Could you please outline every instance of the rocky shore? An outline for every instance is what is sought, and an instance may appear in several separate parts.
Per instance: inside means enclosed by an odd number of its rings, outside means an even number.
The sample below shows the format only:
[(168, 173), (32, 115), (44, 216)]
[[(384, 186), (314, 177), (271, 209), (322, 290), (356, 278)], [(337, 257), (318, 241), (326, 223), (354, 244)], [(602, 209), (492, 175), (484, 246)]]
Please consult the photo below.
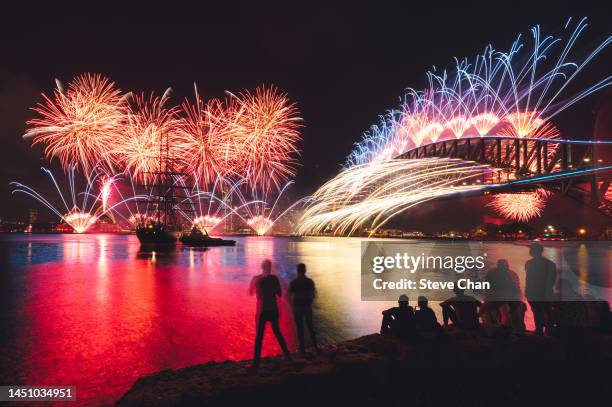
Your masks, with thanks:
[(118, 402), (117, 406), (219, 406), (246, 405), (263, 406), (352, 405), (485, 406), (536, 405), (540, 406), (597, 405), (608, 403), (612, 390), (609, 380), (612, 372), (612, 335), (583, 334), (568, 338), (548, 338), (531, 336), (491, 338), (450, 330), (443, 339), (412, 344), (404, 344), (376, 334), (327, 346), (318, 357), (297, 358), (292, 362), (285, 362), (279, 357), (264, 358), (258, 375), (250, 375), (245, 371), (249, 361), (212, 362), (176, 370), (166, 370), (138, 379)]

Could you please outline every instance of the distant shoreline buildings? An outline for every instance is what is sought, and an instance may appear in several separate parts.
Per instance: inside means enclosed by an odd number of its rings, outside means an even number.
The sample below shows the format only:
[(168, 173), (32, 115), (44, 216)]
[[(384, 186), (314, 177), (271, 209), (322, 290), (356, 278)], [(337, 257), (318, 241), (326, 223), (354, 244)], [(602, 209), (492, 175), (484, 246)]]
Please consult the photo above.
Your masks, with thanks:
[[(548, 225), (540, 230), (528, 224), (516, 222), (504, 224), (483, 223), (467, 231), (451, 230), (442, 230), (434, 232), (426, 232), (418, 230), (405, 230), (397, 228), (380, 229), (372, 230), (364, 227), (355, 237), (418, 239), (482, 240), (496, 240), (503, 241), (540, 239), (553, 241), (558, 240), (612, 240), (612, 226), (596, 229), (581, 227), (574, 230), (563, 226)], [(27, 221), (0, 219), (0, 233), (31, 233), (35, 234), (56, 233), (63, 233), (70, 234), (74, 233), (73, 228), (64, 222), (56, 222), (40, 221), (38, 209), (29, 209), (27, 217)], [(89, 234), (103, 233), (120, 234), (130, 234), (134, 231), (128, 227), (104, 218), (88, 231)], [(256, 235), (251, 229), (241, 228), (233, 231), (226, 230), (221, 234), (243, 236)], [(271, 234), (268, 236), (296, 236), (285, 229), (282, 233)], [(310, 236), (317, 236), (336, 237), (331, 231)]]

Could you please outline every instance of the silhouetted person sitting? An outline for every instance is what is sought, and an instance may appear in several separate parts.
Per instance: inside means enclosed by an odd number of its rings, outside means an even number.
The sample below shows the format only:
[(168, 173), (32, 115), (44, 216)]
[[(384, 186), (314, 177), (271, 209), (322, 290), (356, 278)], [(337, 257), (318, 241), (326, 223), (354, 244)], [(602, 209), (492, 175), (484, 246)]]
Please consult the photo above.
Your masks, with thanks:
[(270, 322), (274, 333), (286, 359), (290, 359), (290, 354), (285, 341), (279, 327), (279, 314), (277, 306), (277, 300), (282, 294), (280, 283), (277, 277), (271, 274), (272, 270), (272, 265), (270, 260), (266, 259), (261, 263), (262, 273), (254, 277), (251, 282), (249, 290), (250, 295), (256, 294), (257, 298), (257, 321), (256, 336), (254, 354), (254, 362), (250, 369), (252, 372), (256, 372), (260, 363), (261, 350), (266, 322)]
[(297, 277), (290, 283), (289, 290), (292, 300), (294, 319), (296, 326), (299, 345), (299, 350), (302, 355), (305, 355), (304, 326), (304, 320), (308, 328), (313, 345), (318, 354), (318, 349), (313, 322), (312, 304), (316, 294), (315, 285), (313, 280), (305, 276), (306, 270), (306, 265), (300, 262), (297, 266)]
[(570, 281), (562, 278), (557, 282), (557, 301), (551, 304), (550, 323), (550, 331), (546, 334), (562, 336), (575, 334), (587, 328), (589, 323), (589, 319), (587, 303), (582, 295), (575, 291)]
[(428, 305), (428, 299), (424, 296), (418, 296), (418, 310), (415, 311), (415, 317), (417, 329), (420, 335), (424, 337), (438, 337), (442, 332), (441, 327), (437, 320), (435, 313)]
[(550, 330), (551, 308), (551, 302), (554, 298), (553, 287), (555, 283), (557, 275), (555, 263), (543, 257), (543, 247), (537, 243), (533, 243), (530, 248), (530, 254), (533, 258), (526, 262), (525, 266), (526, 276), (525, 293), (533, 313), (536, 330), (536, 334), (540, 335), (544, 335), (544, 329)]
[(395, 336), (401, 340), (410, 340), (416, 338), (416, 323), (413, 308), (409, 306), (409, 299), (407, 295), (403, 294), (398, 298), (398, 307), (394, 307), (383, 311), (383, 317), (380, 334), (385, 335)]
[(444, 326), (448, 326), (448, 321), (450, 320), (457, 327), (465, 329), (476, 329), (480, 327), (478, 316), (478, 308), (482, 305), (480, 301), (471, 296), (465, 295), (464, 290), (456, 286), (453, 289), (455, 296), (448, 299), (440, 304), (443, 311), (443, 318)]
[(608, 301), (596, 299), (592, 294), (585, 294), (584, 299), (588, 317), (587, 327), (594, 330), (604, 332), (612, 332), (612, 313), (610, 309), (610, 305)]

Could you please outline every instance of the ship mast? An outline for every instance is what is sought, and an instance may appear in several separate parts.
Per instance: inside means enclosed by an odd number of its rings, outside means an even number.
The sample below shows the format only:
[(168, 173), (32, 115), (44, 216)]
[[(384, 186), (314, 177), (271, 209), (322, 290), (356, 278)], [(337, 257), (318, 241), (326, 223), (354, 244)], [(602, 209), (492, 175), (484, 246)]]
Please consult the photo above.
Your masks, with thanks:
[[(152, 191), (158, 191), (149, 198), (143, 202), (156, 205), (156, 223), (159, 225), (164, 224), (168, 229), (181, 230), (181, 223), (176, 215), (176, 211), (187, 212), (192, 212), (194, 211), (189, 204), (185, 202), (189, 191), (192, 187), (183, 183), (177, 185), (178, 180), (187, 178), (185, 173), (176, 172), (174, 169), (174, 162), (175, 158), (170, 155), (169, 138), (167, 134), (163, 134), (159, 144), (159, 161), (157, 171), (150, 172), (149, 174), (153, 175), (154, 184), (149, 186)], [(177, 191), (183, 191), (180, 197), (177, 195)], [(146, 188), (147, 185), (140, 185)]]

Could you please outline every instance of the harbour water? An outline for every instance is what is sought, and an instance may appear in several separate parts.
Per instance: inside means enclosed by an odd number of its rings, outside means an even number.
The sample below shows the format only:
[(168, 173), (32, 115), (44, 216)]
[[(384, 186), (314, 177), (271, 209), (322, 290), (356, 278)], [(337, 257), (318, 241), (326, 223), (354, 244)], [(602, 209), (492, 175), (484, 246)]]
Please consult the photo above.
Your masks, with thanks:
[[(3, 384), (38, 385), (76, 385), (79, 404), (113, 403), (140, 376), (164, 369), (181, 367), (213, 360), (251, 358), (255, 328), (255, 298), (248, 295), (248, 286), (263, 259), (271, 258), (275, 271), (285, 287), (294, 276), (295, 265), (301, 261), (307, 265), (309, 274), (316, 282), (318, 295), (315, 304), (316, 325), (321, 343), (331, 343), (379, 331), (381, 310), (393, 306), (392, 302), (361, 301), (360, 272), (360, 238), (324, 238), (238, 237), (236, 247), (220, 247), (207, 250), (180, 248), (172, 253), (141, 252), (138, 240), (133, 235), (8, 235), (0, 236), (0, 324), (0, 378)], [(518, 243), (488, 243), (489, 258), (508, 258), (524, 284), (523, 264), (529, 257), (526, 245)], [(610, 251), (608, 245), (596, 253), (585, 253), (591, 260), (580, 263), (576, 273), (598, 273), (603, 275), (598, 284), (610, 287)], [(281, 300), (281, 327), (292, 350), (297, 347), (288, 303)], [(277, 354), (280, 350), (270, 331), (266, 332), (263, 355)], [(547, 249), (547, 256), (553, 260), (569, 249), (561, 246)], [(438, 243), (426, 241), (405, 241), (412, 244), (424, 246)], [(527, 312), (527, 326), (532, 327), (532, 316)], [(440, 317), (438, 304), (431, 305)], [(594, 257), (602, 266), (592, 266)]]

